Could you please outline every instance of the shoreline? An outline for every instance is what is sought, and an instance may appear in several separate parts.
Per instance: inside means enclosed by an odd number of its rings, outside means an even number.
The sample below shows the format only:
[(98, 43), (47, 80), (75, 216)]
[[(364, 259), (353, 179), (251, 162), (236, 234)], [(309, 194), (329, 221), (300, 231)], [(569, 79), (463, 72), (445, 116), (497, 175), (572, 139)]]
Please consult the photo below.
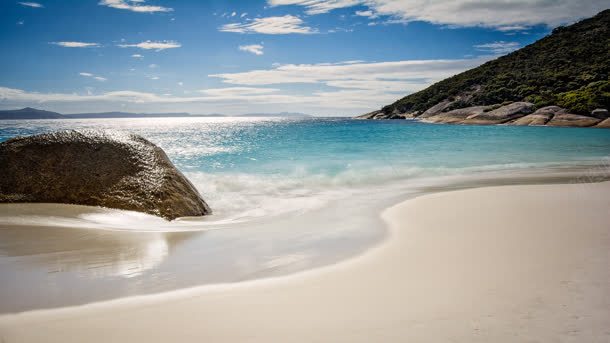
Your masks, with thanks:
[[(150, 225), (171, 225), (178, 224), (145, 214), (93, 207), (55, 204), (19, 204), (10, 213), (36, 214), (31, 225), (24, 222), (8, 231), (0, 231), (5, 242), (3, 249), (10, 254), (0, 260), (4, 265), (5, 276), (11, 276), (16, 281), (6, 283), (0, 298), (7, 299), (1, 308), (0, 316), (4, 316), (37, 311), (56, 310), (158, 295), (192, 289), (225, 287), (246, 282), (261, 281), (306, 273), (348, 262), (370, 251), (388, 239), (389, 228), (380, 215), (387, 209), (402, 202), (433, 194), (496, 186), (553, 184), (608, 181), (610, 177), (605, 173), (606, 159), (570, 165), (552, 164), (529, 168), (479, 170), (473, 175), (460, 174), (415, 178), (406, 183), (398, 183), (393, 187), (385, 186), (379, 202), (373, 201), (370, 194), (361, 205), (361, 212), (351, 218), (348, 227), (356, 225), (370, 235), (359, 241), (349, 235), (363, 235), (357, 231), (343, 232), (341, 246), (319, 247), (316, 255), (299, 255), (304, 249), (296, 247), (297, 255), (286, 254), (272, 257), (270, 261), (259, 261), (249, 269), (254, 273), (245, 273), (237, 269), (225, 269), (237, 260), (252, 254), (252, 250), (228, 251), (222, 266), (205, 261), (219, 259), (217, 243), (224, 244), (222, 237), (240, 237), (247, 240), (260, 238), (273, 241), (279, 239), (277, 228), (269, 230), (267, 226), (276, 227), (279, 222), (272, 219), (235, 234), (243, 224), (239, 222), (237, 227), (222, 227), (218, 229), (197, 229), (197, 221), (184, 221), (180, 226), (155, 229), (103, 229), (103, 222), (84, 222), (75, 227), (77, 218), (96, 217), (101, 213), (112, 226), (120, 223), (124, 227)], [(295, 230), (285, 230), (280, 226), (280, 232), (308, 232), (303, 225), (320, 216), (314, 211), (307, 222), (294, 218), (282, 225), (293, 225)], [(54, 250), (79, 248), (62, 257), (41, 250), (30, 258), (37, 243)], [(36, 277), (26, 285), (18, 281), (24, 276), (13, 271), (21, 268), (37, 272)], [(36, 242), (13, 251), (7, 242), (15, 239)], [(40, 242), (40, 229), (53, 228)], [(159, 274), (172, 275), (161, 282), (154, 277)], [(347, 219), (335, 216), (327, 219), (331, 223)], [(175, 250), (190, 241), (186, 246), (203, 248)], [(335, 226), (333, 232), (345, 230)], [(0, 210), (14, 205), (0, 206)], [(60, 213), (68, 217), (56, 217)], [(330, 212), (339, 204), (334, 204)], [(134, 281), (138, 286), (133, 288)]]
[[(359, 323), (366, 326), (376, 323), (383, 326), (401, 318), (401, 314), (405, 315), (414, 314), (412, 310), (396, 307), (393, 302), (404, 300), (395, 296), (402, 294), (415, 304), (415, 310), (431, 310), (425, 300), (415, 297), (413, 293), (429, 293), (429, 289), (424, 292), (426, 288), (439, 287), (434, 283), (430, 284), (430, 279), (421, 280), (421, 276), (444, 279), (442, 275), (437, 275), (429, 269), (419, 269), (415, 261), (404, 261), (407, 267), (410, 266), (420, 274), (418, 278), (411, 278), (410, 283), (396, 275), (396, 260), (388, 259), (388, 254), (399, 254), (395, 257), (401, 257), (405, 249), (394, 250), (402, 244), (409, 244), (408, 240), (404, 240), (403, 234), (404, 224), (397, 224), (397, 220), (404, 220), (400, 213), (415, 208), (437, 207), (442, 202), (446, 207), (440, 206), (440, 210), (447, 210), (447, 202), (443, 200), (463, 196), (478, 199), (482, 196), (492, 202), (505, 201), (519, 208), (527, 199), (516, 200), (513, 193), (523, 193), (530, 197), (541, 197), (540, 192), (547, 196), (542, 198), (550, 203), (563, 202), (564, 208), (567, 204), (578, 210), (593, 206), (599, 210), (599, 206), (604, 209), (603, 203), (591, 204), (591, 197), (598, 197), (598, 200), (608, 199), (607, 192), (610, 188), (610, 182), (591, 184), (516, 186), (503, 186), (444, 192), (429, 194), (402, 202), (385, 210), (381, 216), (388, 224), (388, 235), (383, 241), (357, 256), (335, 264), (284, 276), (248, 281), (242, 283), (219, 285), (207, 285), (155, 295), (147, 295), (73, 307), (34, 311), (0, 316), (0, 326), (6, 337), (34, 339), (36, 335), (28, 337), (24, 330), (35, 324), (37, 328), (31, 332), (48, 331), (57, 335), (57, 341), (67, 338), (72, 336), (59, 328), (72, 330), (89, 338), (101, 327), (117, 327), (118, 331), (110, 336), (119, 339), (127, 333), (142, 340), (158, 340), (169, 339), (170, 332), (185, 339), (184, 332), (181, 336), (179, 327), (193, 323), (194, 319), (184, 319), (189, 323), (181, 323), (164, 316), (159, 317), (173, 321), (171, 326), (155, 328), (156, 334), (147, 335), (146, 331), (140, 333), (136, 327), (127, 327), (114, 317), (117, 313), (134, 321), (158, 325), (154, 316), (168, 311), (175, 312), (191, 312), (218, 316), (225, 319), (213, 320), (220, 328), (214, 326), (203, 328), (195, 332), (188, 331), (198, 337), (206, 337), (215, 340), (243, 338), (221, 328), (228, 328), (236, 321), (239, 326), (244, 325), (251, 336), (259, 339), (275, 337), (279, 334), (293, 333), (304, 334), (301, 329), (308, 328), (318, 330), (323, 329), (318, 338), (328, 338), (333, 337), (340, 340), (348, 338), (337, 331), (341, 325), (345, 325), (350, 316), (355, 315)], [(434, 302), (436, 306), (443, 306), (442, 298), (449, 303), (455, 299), (445, 294), (447, 290), (441, 288), (429, 295), (428, 301)], [(369, 318), (362, 311), (361, 304), (370, 309), (378, 309), (385, 300), (389, 301), (383, 308), (385, 313), (378, 313), (381, 318)], [(455, 292), (462, 292), (461, 296), (468, 295), (470, 300), (475, 301), (476, 296), (486, 296), (474, 293), (466, 288), (458, 288)], [(265, 301), (280, 307), (257, 308), (264, 313), (255, 316), (251, 306), (262, 306)], [(541, 218), (533, 218), (528, 219), (536, 222), (536, 227), (541, 227), (548, 231), (548, 224)], [(224, 316), (228, 309), (243, 308), (244, 313), (237, 311), (236, 318)], [(328, 326), (316, 320), (317, 314), (340, 326), (332, 325)], [(283, 322), (288, 326), (279, 325), (273, 327), (264, 325), (270, 323), (262, 318)], [(432, 264), (438, 257), (425, 251), (420, 251), (420, 255), (428, 257)], [(506, 263), (505, 267), (515, 272), (521, 272), (515, 266), (500, 259), (499, 263)], [(573, 222), (577, 214), (570, 216), (561, 211), (557, 215)], [(607, 220), (608, 215), (598, 214), (598, 218), (581, 218), (594, 222), (601, 219)], [(579, 195), (579, 203), (570, 200), (564, 194)], [(264, 330), (258, 330), (256, 326), (249, 326), (249, 319), (258, 322)], [(512, 203), (502, 197), (496, 198), (494, 193), (508, 194), (507, 199), (513, 199)], [(605, 312), (606, 318), (601, 318), (603, 323), (610, 322), (610, 313)], [(450, 250), (456, 242), (450, 240), (445, 248)], [(397, 293), (396, 283), (400, 283), (405, 288)], [(295, 319), (291, 320), (285, 316), (302, 316), (301, 321)], [(407, 332), (402, 332), (399, 337), (415, 337)], [(540, 252), (554, 251), (556, 247), (550, 246)], [(464, 223), (457, 222), (452, 225), (463, 229)], [(570, 244), (573, 239), (568, 240), (559, 240), (561, 244)], [(331, 307), (321, 311), (320, 307), (323, 303)], [(332, 335), (323, 335), (324, 329), (332, 331)], [(565, 196), (549, 198), (547, 193)], [(545, 244), (541, 237), (537, 237), (536, 243)], [(371, 282), (370, 278), (377, 278), (381, 283)], [(295, 308), (301, 308), (308, 311), (301, 313)], [(73, 319), (74, 316), (83, 316), (84, 319)], [(445, 268), (442, 263), (436, 266), (441, 269)], [(426, 215), (420, 215), (420, 220), (426, 219)], [(610, 279), (606, 272), (604, 282)], [(346, 307), (355, 311), (342, 311)], [(492, 301), (502, 300), (492, 296)], [(506, 282), (501, 275), (494, 275)], [(57, 323), (58, 329), (54, 328), (53, 322)], [(437, 320), (432, 320), (436, 325), (440, 325)], [(545, 259), (531, 251), (538, 258)], [(475, 289), (479, 286), (468, 284)], [(458, 328), (452, 327), (446, 329), (457, 330)], [(523, 256), (513, 256), (522, 260)], [(347, 285), (352, 285), (347, 289), (342, 289)], [(503, 290), (511, 294), (512, 290)], [(447, 322), (439, 323), (444, 325), (452, 321)], [(414, 231), (414, 227), (406, 230)], [(483, 301), (484, 305), (491, 301)], [(457, 207), (465, 205), (458, 203)], [(504, 220), (511, 219), (509, 215)], [(558, 222), (559, 227), (564, 224)], [(460, 268), (467, 268), (461, 264)], [(428, 335), (434, 333), (426, 331)], [(497, 219), (491, 216), (490, 220)], [(537, 278), (536, 274), (530, 277)], [(419, 314), (430, 313), (425, 311)], [(61, 318), (70, 320), (66, 322)], [(456, 237), (457, 243), (461, 243)], [(495, 286), (502, 288), (500, 284)], [(384, 290), (388, 286), (390, 290)], [(380, 298), (373, 298), (374, 295)], [(416, 320), (417, 316), (411, 319)], [(607, 238), (607, 233), (603, 237)], [(442, 311), (446, 315), (452, 316)]]
[[(304, 274), (346, 263), (359, 258), (385, 243), (391, 234), (389, 226), (382, 216), (387, 210), (402, 203), (436, 194), (443, 194), (449, 192), (515, 185), (549, 185), (581, 183), (597, 183), (610, 181), (610, 177), (603, 168), (606, 164), (605, 159), (592, 164), (594, 161), (571, 166), (542, 166), (532, 169), (516, 169), (480, 171), (474, 177), (463, 174), (447, 175), (414, 179), (408, 188), (395, 187), (392, 196), (386, 195), (381, 203), (370, 207), (372, 218), (367, 214), (367, 223), (375, 225), (366, 230), (376, 233), (361, 246), (352, 246), (347, 255), (343, 252), (333, 255), (321, 255), (317, 261), (304, 266), (291, 255), (276, 259), (279, 264), (279, 271), (276, 266), (266, 267), (258, 274), (242, 276), (223, 271), (228, 277), (210, 278), (197, 282), (190, 278), (184, 279), (179, 278), (187, 270), (205, 270), (209, 273), (219, 273), (219, 268), (189, 259), (198, 255), (180, 253), (177, 263), (193, 264), (185, 268), (180, 268), (174, 278), (181, 281), (175, 281), (160, 288), (157, 284), (150, 285), (125, 293), (113, 292), (111, 286), (122, 288), (130, 284), (112, 282), (101, 288), (96, 282), (97, 277), (93, 277), (90, 284), (96, 292), (80, 301), (75, 297), (75, 301), (65, 292), (60, 293), (68, 295), (55, 298), (44, 298), (58, 296), (41, 293), (36, 302), (29, 301), (26, 305), (18, 305), (19, 300), (11, 300), (13, 304), (5, 303), (7, 311), (0, 312), (0, 317), (39, 312), (95, 306), (108, 303), (121, 303), (126, 300), (177, 294), (194, 290), (223, 289), (244, 283), (261, 282)], [(112, 260), (117, 266), (104, 267), (105, 272), (112, 273), (105, 278), (111, 278), (129, 270), (137, 276), (141, 269), (153, 268), (165, 258), (171, 258), (172, 254), (162, 251), (194, 236), (205, 234), (204, 240), (209, 240), (210, 229), (194, 230), (190, 228), (193, 223), (186, 221), (186, 231), (153, 231), (102, 229), (85, 227), (55, 226), (55, 232), (59, 231), (62, 240), (73, 237), (77, 230), (85, 229), (88, 234), (101, 235), (93, 240), (103, 245), (106, 250), (118, 244), (120, 255), (124, 255), (123, 249), (138, 249), (138, 254), (143, 253), (138, 259), (121, 261)], [(125, 211), (85, 206), (56, 204), (32, 204), (34, 208), (30, 208), (25, 204), (16, 204), (19, 206), (26, 205), (27, 209), (26, 213), (37, 213), (41, 205), (46, 212), (55, 211), (71, 213), (109, 211), (121, 214)], [(74, 290), (81, 289), (85, 284), (64, 283), (54, 287), (70, 287)], [(87, 250), (77, 251), (73, 255), (78, 253), (88, 260), (98, 258)], [(3, 295), (21, 299), (21, 293), (26, 295), (33, 290), (24, 290), (18, 294), (10, 291)], [(87, 245), (86, 249), (90, 249), (94, 246), (86, 240), (81, 243), (75, 241), (67, 244)], [(54, 227), (50, 224), (32, 228), (34, 233), (38, 235), (37, 230)], [(133, 224), (134, 219), (122, 215), (120, 220)], [(220, 233), (236, 228), (223, 228), (211, 230)], [(51, 275), (56, 271), (43, 269), (43, 275)], [(42, 265), (44, 258), (37, 258), (37, 269)], [(26, 225), (21, 228), (17, 227), (15, 233), (30, 227)], [(150, 269), (154, 273), (164, 273), (168, 270), (156, 270)], [(82, 264), (77, 271), (84, 270), (87, 265)], [(137, 217), (148, 215), (132, 212)], [(27, 265), (17, 265), (21, 268), (31, 268)], [(46, 285), (50, 280), (45, 280), (40, 280)], [(29, 303), (38, 303), (42, 305), (33, 306)], [(53, 263), (60, 265), (59, 259)], [(54, 299), (51, 303), (44, 299)], [(76, 266), (66, 265), (71, 269)], [(129, 282), (129, 275), (124, 282)], [(63, 279), (71, 280), (71, 276)], [(176, 266), (176, 261), (170, 265)], [(50, 206), (50, 210), (43, 207)], [(100, 263), (96, 262), (94, 268)], [(152, 218), (163, 221), (156, 217)]]

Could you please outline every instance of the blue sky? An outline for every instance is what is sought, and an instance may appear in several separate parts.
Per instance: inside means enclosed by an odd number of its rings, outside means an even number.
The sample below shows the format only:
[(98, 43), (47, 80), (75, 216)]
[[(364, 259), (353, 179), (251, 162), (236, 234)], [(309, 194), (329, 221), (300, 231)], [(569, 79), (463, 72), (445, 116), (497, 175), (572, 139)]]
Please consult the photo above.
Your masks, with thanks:
[(289, 111), (325, 115), (353, 115), (372, 110), (437, 81), (533, 42), (547, 34), (553, 27), (587, 17), (609, 7), (607, 1), (535, 0), (256, 0), (244, 1), (161, 0), (58, 0), (20, 1), (0, 0), (0, 41), (4, 48), (0, 58), (0, 109), (29, 106), (68, 113), (106, 111), (220, 113), (276, 112)]

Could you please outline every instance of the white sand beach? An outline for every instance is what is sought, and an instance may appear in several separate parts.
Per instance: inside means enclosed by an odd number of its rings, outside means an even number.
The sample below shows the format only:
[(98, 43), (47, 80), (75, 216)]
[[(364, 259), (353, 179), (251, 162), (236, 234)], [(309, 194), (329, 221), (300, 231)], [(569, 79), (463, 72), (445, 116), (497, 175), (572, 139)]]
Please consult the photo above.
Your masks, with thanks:
[(502, 186), (432, 194), (404, 202), (384, 211), (383, 216), (389, 226), (390, 234), (386, 240), (359, 257), (335, 265), (284, 277), (220, 286), (209, 286), (164, 294), (125, 299), (64, 309), (37, 311), (0, 317), (0, 342), (376, 342), (610, 342), (610, 182), (593, 184)]

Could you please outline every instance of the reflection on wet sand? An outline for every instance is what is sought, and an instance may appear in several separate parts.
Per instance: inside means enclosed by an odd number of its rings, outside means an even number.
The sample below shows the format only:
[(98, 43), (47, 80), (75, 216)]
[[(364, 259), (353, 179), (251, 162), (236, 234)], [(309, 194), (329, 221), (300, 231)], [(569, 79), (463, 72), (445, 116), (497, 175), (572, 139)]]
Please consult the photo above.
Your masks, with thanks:
[(13, 227), (0, 229), (0, 255), (4, 257), (20, 258), (45, 269), (50, 273), (70, 271), (86, 277), (107, 277), (112, 276), (131, 277), (139, 275), (144, 271), (151, 269), (160, 264), (167, 256), (171, 247), (194, 233), (128, 232), (62, 228)]
[[(0, 291), (1, 302), (0, 312), (8, 312), (23, 308), (24, 295), (36, 293), (38, 288), (43, 287), (39, 275), (47, 273), (49, 284), (62, 284), (66, 288), (58, 288), (55, 295), (65, 303), (70, 303), (65, 299), (71, 297), (71, 292), (77, 286), (69, 283), (72, 278), (91, 279), (133, 278), (160, 265), (176, 246), (201, 232), (153, 232), (114, 230), (102, 230), (95, 228), (82, 228), (83, 221), (78, 219), (101, 214), (105, 209), (89, 207), (52, 204), (1, 204), (0, 209), (0, 270), (4, 276), (9, 275), (8, 271), (20, 271), (24, 279), (34, 278), (34, 285), (18, 278), (3, 278), (3, 286), (4, 292)], [(98, 287), (94, 281), (87, 286)], [(99, 285), (99, 291), (103, 291), (103, 285)], [(31, 213), (36, 213), (36, 217), (32, 217)]]

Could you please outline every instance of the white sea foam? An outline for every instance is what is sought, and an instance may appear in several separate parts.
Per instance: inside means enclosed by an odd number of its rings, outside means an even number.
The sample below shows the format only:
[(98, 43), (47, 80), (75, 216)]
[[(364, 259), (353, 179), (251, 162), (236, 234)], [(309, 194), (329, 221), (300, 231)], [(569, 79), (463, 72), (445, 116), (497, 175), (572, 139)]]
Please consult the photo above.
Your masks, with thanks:
[(158, 217), (143, 213), (94, 207), (57, 204), (0, 204), (0, 226), (66, 227), (94, 229), (167, 232), (186, 231), (201, 231), (272, 222), (276, 217), (283, 218), (307, 214), (314, 218), (317, 211), (324, 209), (331, 204), (341, 203), (342, 209), (349, 213), (350, 206), (365, 198), (379, 197), (379, 201), (415, 192), (423, 188), (483, 180), (491, 180), (509, 175), (513, 178), (538, 176), (547, 178), (557, 175), (567, 177), (580, 175), (583, 171), (594, 167), (596, 162), (580, 162), (576, 164), (556, 163), (534, 164), (529, 163), (492, 165), (461, 168), (423, 168), (419, 167), (403, 168), (381, 167), (370, 170), (348, 169), (334, 175), (306, 172), (300, 168), (289, 174), (208, 173), (198, 172), (185, 173), (213, 209), (214, 215), (203, 217), (185, 217), (170, 222)]

